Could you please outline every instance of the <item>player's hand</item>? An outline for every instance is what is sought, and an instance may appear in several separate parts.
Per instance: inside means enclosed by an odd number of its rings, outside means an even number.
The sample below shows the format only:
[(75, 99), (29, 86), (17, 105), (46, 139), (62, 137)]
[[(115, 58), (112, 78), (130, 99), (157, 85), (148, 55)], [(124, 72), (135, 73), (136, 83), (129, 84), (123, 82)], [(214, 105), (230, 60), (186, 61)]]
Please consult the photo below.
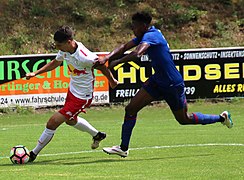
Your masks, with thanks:
[(96, 60), (102, 65), (106, 63), (108, 59), (105, 57), (100, 57)]
[(93, 63), (93, 67), (95, 68), (101, 65), (99, 61), (98, 60), (98, 59), (99, 58), (95, 59)]
[(26, 79), (29, 80), (31, 78), (36, 76), (37, 75), (33, 72), (28, 73), (26, 75)]
[(119, 60), (113, 60), (115, 61), (111, 61), (109, 64), (109, 69), (111, 69), (120, 63)]

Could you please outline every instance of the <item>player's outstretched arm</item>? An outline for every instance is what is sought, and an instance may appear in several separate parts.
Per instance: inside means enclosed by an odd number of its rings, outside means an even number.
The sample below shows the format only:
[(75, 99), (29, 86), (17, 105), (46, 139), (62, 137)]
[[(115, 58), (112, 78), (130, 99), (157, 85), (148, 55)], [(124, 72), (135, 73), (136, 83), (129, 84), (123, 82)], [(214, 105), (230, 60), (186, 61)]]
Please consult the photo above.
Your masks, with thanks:
[(33, 77), (34, 77), (39, 74), (50, 71), (61, 65), (62, 61), (58, 61), (55, 59), (53, 60), (42, 67), (36, 71), (35, 72), (31, 72), (26, 74), (26, 79), (28, 80)]
[(136, 45), (133, 41), (129, 41), (128, 43), (120, 45), (120, 46), (115, 49), (107, 55), (104, 57), (99, 58), (98, 60), (100, 64), (105, 64), (108, 60), (112, 61), (114, 60), (122, 57), (126, 51), (136, 46)]
[(104, 65), (98, 65), (94, 66), (95, 68), (99, 70), (105, 75), (109, 82), (111, 88), (114, 89), (118, 84), (118, 82), (114, 77), (110, 70), (103, 64)]
[(146, 43), (141, 43), (143, 44), (139, 44), (136, 49), (127, 55), (119, 59), (115, 60), (111, 62), (110, 61), (109, 67), (110, 69), (121, 63), (125, 63), (125, 62), (138, 60), (138, 58), (139, 58), (146, 52), (150, 45)]

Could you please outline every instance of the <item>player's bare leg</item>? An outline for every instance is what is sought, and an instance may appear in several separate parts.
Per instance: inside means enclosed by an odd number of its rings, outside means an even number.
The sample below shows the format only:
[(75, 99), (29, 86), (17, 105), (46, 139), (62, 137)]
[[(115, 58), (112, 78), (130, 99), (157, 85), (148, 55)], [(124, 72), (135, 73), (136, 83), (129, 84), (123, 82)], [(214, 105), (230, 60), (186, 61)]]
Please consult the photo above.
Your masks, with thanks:
[(33, 162), (36, 158), (36, 157), (43, 148), (50, 142), (54, 135), (55, 131), (61, 124), (67, 120), (63, 115), (58, 112), (51, 117), (47, 123), (46, 127), (39, 139), (37, 144), (35, 148), (30, 152), (30, 157), (29, 162)]
[(128, 147), (129, 149), (129, 144), (133, 128), (134, 128), (136, 122), (137, 114), (140, 110), (154, 100), (154, 98), (150, 95), (147, 92), (144, 88), (141, 88), (136, 95), (132, 98), (130, 103), (126, 106), (125, 111), (125, 113), (124, 122), (122, 126), (122, 133), (121, 138), (122, 140), (120, 146), (114, 146), (110, 148), (103, 148), (103, 151), (108, 154), (113, 154), (118, 155), (122, 157), (127, 157), (129, 153)]

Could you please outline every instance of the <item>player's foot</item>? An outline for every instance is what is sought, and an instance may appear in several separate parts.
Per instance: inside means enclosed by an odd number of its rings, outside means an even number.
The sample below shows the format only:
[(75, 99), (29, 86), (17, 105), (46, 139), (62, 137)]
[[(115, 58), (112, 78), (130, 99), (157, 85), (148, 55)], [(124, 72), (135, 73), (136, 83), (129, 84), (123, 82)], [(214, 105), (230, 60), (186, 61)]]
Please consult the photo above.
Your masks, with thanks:
[(106, 138), (106, 133), (102, 132), (98, 132), (96, 136), (93, 137), (93, 143), (91, 144), (91, 148), (94, 149), (98, 148), (99, 147), (99, 143), (104, 139)]
[(37, 155), (32, 152), (34, 151), (31, 151), (29, 157), (29, 161), (27, 162), (32, 162), (36, 159)]
[(129, 153), (129, 150), (125, 151), (121, 150), (120, 146), (114, 146), (110, 148), (103, 148), (103, 151), (108, 154), (111, 155), (111, 154), (118, 155), (122, 157), (127, 157)]
[(232, 128), (233, 126), (233, 122), (231, 118), (231, 114), (227, 111), (225, 111), (221, 113), (220, 116), (221, 116), (225, 119), (222, 123), (221, 121), (222, 124), (227, 126), (228, 128)]

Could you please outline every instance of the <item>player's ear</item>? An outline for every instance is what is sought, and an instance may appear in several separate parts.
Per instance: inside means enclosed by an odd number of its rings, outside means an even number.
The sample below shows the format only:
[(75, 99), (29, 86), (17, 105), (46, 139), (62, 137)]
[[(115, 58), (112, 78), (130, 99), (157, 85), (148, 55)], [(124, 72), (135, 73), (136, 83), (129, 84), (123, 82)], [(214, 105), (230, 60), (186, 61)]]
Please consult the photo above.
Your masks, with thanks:
[(148, 25), (144, 23), (141, 23), (140, 25), (140, 29), (144, 31), (146, 31), (148, 29)]
[(70, 40), (67, 40), (67, 43), (70, 44), (72, 43), (72, 40), (68, 39)]
[(149, 25), (145, 23), (143, 23), (144, 30), (145, 28), (147, 30), (149, 27)]

